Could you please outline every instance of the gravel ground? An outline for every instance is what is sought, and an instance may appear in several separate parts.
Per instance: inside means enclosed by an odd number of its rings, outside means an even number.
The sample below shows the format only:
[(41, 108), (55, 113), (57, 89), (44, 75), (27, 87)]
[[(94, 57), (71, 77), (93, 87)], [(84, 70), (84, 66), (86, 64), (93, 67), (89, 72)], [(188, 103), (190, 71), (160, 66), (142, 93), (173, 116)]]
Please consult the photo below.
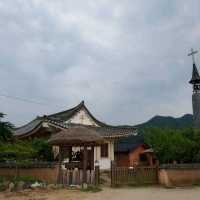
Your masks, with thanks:
[(25, 191), (16, 193), (12, 193), (4, 192), (0, 193), (0, 200), (132, 200), (136, 199), (141, 200), (200, 200), (200, 187), (186, 188), (167, 189), (163, 188), (155, 187), (142, 187), (140, 188), (120, 188), (114, 189), (108, 188), (104, 188), (103, 191), (95, 193), (87, 192), (83, 192), (63, 189), (57, 190), (45, 190)]

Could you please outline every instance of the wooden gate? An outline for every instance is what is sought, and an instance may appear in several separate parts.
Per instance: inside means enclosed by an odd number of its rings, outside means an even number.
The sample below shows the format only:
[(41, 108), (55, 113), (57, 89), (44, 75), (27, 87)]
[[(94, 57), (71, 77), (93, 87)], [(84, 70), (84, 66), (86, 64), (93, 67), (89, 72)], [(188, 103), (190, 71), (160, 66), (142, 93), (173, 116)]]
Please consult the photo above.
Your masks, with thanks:
[(145, 167), (138, 167), (134, 168), (124, 167), (117, 167), (112, 161), (111, 168), (111, 186), (124, 185), (136, 185), (153, 184), (157, 184), (158, 182), (158, 172), (157, 167), (149, 167), (151, 166)]

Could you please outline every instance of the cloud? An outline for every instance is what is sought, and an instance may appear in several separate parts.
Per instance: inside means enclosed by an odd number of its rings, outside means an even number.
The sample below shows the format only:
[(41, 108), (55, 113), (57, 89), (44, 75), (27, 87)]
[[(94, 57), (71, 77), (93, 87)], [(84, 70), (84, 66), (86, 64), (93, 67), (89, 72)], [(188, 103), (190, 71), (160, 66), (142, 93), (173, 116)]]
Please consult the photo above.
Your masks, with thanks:
[[(200, 36), (199, 21), (200, 14), (198, 9), (200, 5), (199, 0), (186, 1), (174, 0), (162, 2), (158, 0), (153, 0), (149, 2), (142, 0), (107, 1), (103, 0), (95, 1), (90, 0), (80, 1), (26, 0), (6, 1), (0, 1), (0, 93), (36, 101), (42, 105), (13, 100), (0, 96), (0, 111), (6, 113), (9, 120), (18, 125), (24, 124), (32, 119), (37, 115), (56, 112), (69, 108), (77, 104), (84, 98), (86, 104), (94, 115), (105, 122), (115, 124), (136, 124), (144, 121), (157, 114), (178, 116), (192, 111), (191, 107), (191, 88), (188, 83), (191, 75), (191, 59), (186, 56), (191, 47), (199, 49)], [(199, 55), (196, 63), (200, 62)]]

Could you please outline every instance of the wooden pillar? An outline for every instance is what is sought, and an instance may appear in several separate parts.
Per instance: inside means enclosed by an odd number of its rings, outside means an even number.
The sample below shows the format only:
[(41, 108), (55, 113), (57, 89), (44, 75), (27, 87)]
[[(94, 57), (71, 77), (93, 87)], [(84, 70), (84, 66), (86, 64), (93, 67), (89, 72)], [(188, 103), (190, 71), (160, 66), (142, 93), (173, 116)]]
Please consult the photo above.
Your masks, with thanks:
[(115, 185), (115, 175), (116, 177), (115, 173), (116, 169), (116, 165), (115, 161), (111, 161), (111, 187), (114, 187)]
[(150, 160), (150, 166), (153, 166), (153, 158), (152, 154), (149, 154)]
[(91, 166), (91, 170), (94, 170), (94, 146), (92, 144), (91, 149), (91, 156), (90, 157), (91, 161), (90, 162)]
[(68, 150), (69, 162), (73, 161), (72, 160), (72, 146), (70, 146), (69, 148), (68, 146)]
[(99, 185), (100, 181), (100, 171), (99, 166), (95, 166), (95, 184), (96, 186)]
[(86, 183), (87, 183), (87, 165), (88, 160), (87, 156), (88, 158), (87, 151), (87, 146), (84, 146), (83, 159), (83, 184)]
[(60, 146), (59, 149), (59, 170), (57, 182), (60, 183), (62, 182), (62, 170), (61, 166), (63, 157), (63, 147)]

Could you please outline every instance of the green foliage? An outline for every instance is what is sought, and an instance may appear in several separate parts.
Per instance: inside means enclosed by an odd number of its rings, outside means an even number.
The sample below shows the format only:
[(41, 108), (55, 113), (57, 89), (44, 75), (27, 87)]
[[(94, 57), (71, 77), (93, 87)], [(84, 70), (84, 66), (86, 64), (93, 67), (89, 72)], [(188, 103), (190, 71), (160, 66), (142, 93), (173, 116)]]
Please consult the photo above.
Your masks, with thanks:
[(41, 160), (52, 161), (54, 160), (52, 149), (52, 147), (48, 144), (47, 140), (43, 139), (34, 139), (32, 142), (32, 146), (37, 152), (37, 159)]
[(5, 181), (5, 177), (0, 176), (0, 183), (3, 183)]
[(19, 165), (26, 165), (30, 164), (30, 160), (51, 161), (53, 160), (53, 155), (51, 146), (47, 143), (47, 140), (43, 139), (37, 139), (25, 141), (13, 141), (12, 133), (11, 129), (15, 127), (9, 122), (2, 121), (5, 115), (2, 113), (0, 113), (0, 161), (16, 160)]
[(34, 177), (30, 176), (18, 176), (14, 177), (8, 178), (10, 179), (8, 180), (14, 183), (16, 183), (22, 181), (26, 183), (29, 183), (42, 182), (42, 181)]
[(191, 163), (200, 162), (200, 130), (190, 128), (178, 129), (171, 129), (163, 128), (165, 129), (157, 128), (148, 128), (144, 129), (144, 134), (145, 142), (151, 146), (154, 150), (161, 164), (162, 163), (171, 163), (175, 161), (179, 163)]
[(32, 160), (45, 161), (52, 161), (53, 159), (53, 155), (52, 150), (50, 145), (48, 145), (47, 141), (43, 139), (34, 139), (36, 140), (28, 141), (16, 141), (12, 143), (0, 143), (0, 161), (6, 161), (10, 160), (13, 161), (13, 160), (17, 162), (18, 166), (26, 166), (30, 165)]
[(1, 143), (0, 146), (0, 150), (1, 154), (0, 159), (1, 161), (8, 160), (15, 160), (19, 161), (21, 160), (30, 159), (34, 158), (37, 154), (37, 152), (32, 146), (30, 142), (22, 141), (18, 141), (14, 143)]
[(2, 113), (0, 113), (0, 141), (5, 142), (10, 141), (8, 140), (12, 139), (12, 133), (11, 129), (13, 128), (13, 125), (9, 122), (2, 121), (2, 119), (3, 119), (5, 115)]

